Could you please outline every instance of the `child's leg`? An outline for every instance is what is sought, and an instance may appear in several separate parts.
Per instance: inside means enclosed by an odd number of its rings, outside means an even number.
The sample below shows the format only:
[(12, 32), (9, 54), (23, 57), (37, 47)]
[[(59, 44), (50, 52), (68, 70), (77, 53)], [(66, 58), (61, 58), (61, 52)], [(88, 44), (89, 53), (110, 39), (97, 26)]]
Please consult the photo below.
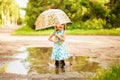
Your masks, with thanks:
[(65, 61), (64, 60), (60, 60), (60, 67), (63, 68), (64, 68), (65, 64)]
[(55, 60), (55, 66), (58, 67), (59, 67), (59, 60)]
[(59, 74), (59, 68), (57, 66), (55, 69), (55, 73), (58, 74)]

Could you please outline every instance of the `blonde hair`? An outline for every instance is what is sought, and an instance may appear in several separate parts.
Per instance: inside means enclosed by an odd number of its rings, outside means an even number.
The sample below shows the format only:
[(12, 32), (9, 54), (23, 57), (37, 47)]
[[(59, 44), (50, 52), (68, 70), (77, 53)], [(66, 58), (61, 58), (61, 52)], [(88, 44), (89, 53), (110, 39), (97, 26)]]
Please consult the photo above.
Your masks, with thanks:
[(63, 29), (66, 30), (66, 24), (61, 24), (64, 26)]
[[(66, 24), (60, 24), (63, 25), (63, 29), (66, 30)], [(55, 31), (57, 31), (56, 26), (54, 26)]]

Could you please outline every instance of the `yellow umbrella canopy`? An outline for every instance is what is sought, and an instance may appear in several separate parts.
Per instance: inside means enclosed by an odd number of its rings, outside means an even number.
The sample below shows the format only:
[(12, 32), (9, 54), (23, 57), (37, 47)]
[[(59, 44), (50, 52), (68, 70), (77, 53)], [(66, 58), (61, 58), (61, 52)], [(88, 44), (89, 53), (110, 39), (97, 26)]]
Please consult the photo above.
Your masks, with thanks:
[(49, 27), (56, 26), (58, 24), (64, 24), (72, 22), (71, 21), (64, 11), (63, 11), (59, 9), (51, 9), (47, 10), (41, 13), (38, 17), (35, 23), (35, 28), (36, 30), (41, 29), (48, 28)]

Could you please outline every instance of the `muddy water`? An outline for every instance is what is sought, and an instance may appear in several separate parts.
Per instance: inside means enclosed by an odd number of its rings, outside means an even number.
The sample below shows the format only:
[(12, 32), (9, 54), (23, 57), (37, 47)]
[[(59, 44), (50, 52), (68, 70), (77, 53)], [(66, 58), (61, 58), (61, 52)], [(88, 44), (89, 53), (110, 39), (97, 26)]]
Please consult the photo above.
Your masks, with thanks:
[(8, 73), (25, 74), (25, 75), (30, 74), (51, 74), (68, 73), (74, 73), (89, 72), (93, 73), (102, 68), (104, 68), (109, 64), (107, 63), (113, 61), (110, 59), (111, 60), (106, 60), (102, 59), (102, 62), (99, 58), (95, 57), (81, 56), (72, 56), (67, 60), (65, 60), (66, 65), (65, 68), (55, 68), (54, 62), (55, 61), (50, 59), (52, 48), (50, 47), (22, 47), (18, 49), (17, 48), (18, 54), (11, 57), (16, 58), (19, 60), (15, 60), (11, 61), (8, 63), (4, 65), (0, 68), (0, 72)]
[[(57, 70), (58, 70), (59, 73), (61, 71), (62, 72), (60, 69), (55, 69), (54, 62), (54, 61), (50, 59), (52, 48), (41, 48), (37, 47), (39, 48), (28, 48), (29, 53), (28, 60), (29, 64), (30, 62), (30, 71), (28, 72), (35, 72), (40, 74), (51, 73), (56, 73)], [(65, 72), (95, 72), (97, 69), (102, 68), (98, 65), (100, 64), (96, 62), (92, 62), (88, 61), (88, 58), (90, 57), (84, 56), (85, 57), (81, 56), (72, 56), (67, 60), (65, 60), (66, 66), (64, 70), (62, 71)]]
[(5, 57), (1, 57), (0, 59), (1, 59), (3, 64), (2, 65), (0, 68), (0, 72), (5, 73), (9, 73), (22, 74), (26, 74), (24, 75), (28, 74), (29, 67), (27, 67), (29, 66), (25, 64), (28, 64), (26, 61), (27, 58), (29, 53), (26, 48), (27, 47), (21, 47), (18, 49), (16, 49), (16, 52), (19, 52), (17, 53), (16, 54), (12, 56), (8, 56), (6, 55)]
[(10, 73), (23, 74), (27, 75), (28, 74), (48, 74), (46, 73), (52, 74), (56, 74), (68, 72), (74, 72), (72, 73), (76, 72), (80, 73), (81, 72), (95, 72), (96, 70), (101, 68), (101, 67), (98, 62), (93, 62), (89, 61), (89, 57), (85, 56), (72, 56), (67, 60), (65, 60), (66, 65), (65, 68), (55, 68), (54, 62), (55, 61), (50, 59), (52, 48), (50, 47), (32, 47), (26, 48), (27, 47), (22, 47), (18, 49), (19, 54), (13, 56), (14, 58), (18, 58), (20, 60), (15, 60), (8, 63), (4, 65), (1, 69), (2, 72), (4, 68), (4, 73)]

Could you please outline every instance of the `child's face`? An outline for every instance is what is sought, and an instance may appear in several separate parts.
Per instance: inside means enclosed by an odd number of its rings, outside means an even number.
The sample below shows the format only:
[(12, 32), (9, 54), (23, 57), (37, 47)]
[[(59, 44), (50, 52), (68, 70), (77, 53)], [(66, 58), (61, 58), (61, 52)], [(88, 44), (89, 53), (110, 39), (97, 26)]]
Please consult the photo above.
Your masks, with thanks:
[(56, 30), (59, 31), (63, 29), (63, 25), (59, 24), (56, 26)]

